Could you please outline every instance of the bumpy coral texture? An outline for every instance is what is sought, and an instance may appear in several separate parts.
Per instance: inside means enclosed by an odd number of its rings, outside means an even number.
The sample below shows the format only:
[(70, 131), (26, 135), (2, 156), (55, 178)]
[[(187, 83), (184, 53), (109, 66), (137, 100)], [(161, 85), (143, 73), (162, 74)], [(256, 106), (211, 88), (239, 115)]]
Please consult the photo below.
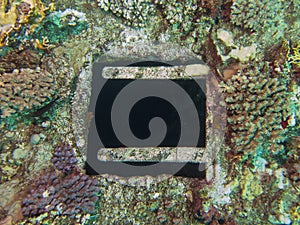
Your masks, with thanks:
[(292, 113), (289, 104), (288, 86), (285, 80), (278, 75), (277, 77), (271, 75), (271, 70), (267, 64), (262, 67), (256, 65), (251, 68), (247, 68), (239, 71), (238, 74), (233, 76), (231, 80), (221, 83), (222, 90), (225, 94), (225, 100), (227, 104), (228, 116), (228, 122), (232, 130), (231, 142), (236, 150), (237, 151), (257, 150), (257, 147), (264, 145), (263, 147), (272, 151), (273, 152), (277, 152), (283, 149), (283, 142), (286, 136), (286, 132), (285, 128), (282, 124), (287, 120)]
[(65, 144), (64, 145), (60, 145), (55, 148), (54, 151), (53, 156), (51, 161), (57, 169), (65, 173), (68, 173), (72, 171), (72, 170), (76, 170), (76, 164), (78, 160), (77, 159), (74, 153), (73, 149), (70, 148), (69, 145)]
[(265, 0), (251, 0), (247, 1), (241, 0), (233, 0), (233, 3), (231, 7), (231, 21), (233, 24), (253, 32), (252, 34), (258, 37), (262, 43), (266, 43), (268, 45), (274, 44), (278, 40), (282, 39), (289, 28), (289, 16), (294, 15), (299, 17), (299, 5), (298, 1), (294, 0), (288, 1), (275, 0), (271, 1)]
[(193, 38), (197, 38), (201, 39), (209, 31), (210, 19), (201, 14), (208, 14), (209, 10), (213, 17), (215, 17), (216, 11), (214, 7), (207, 2), (200, 2), (195, 0), (189, 1), (171, 1), (159, 0), (151, 1), (147, 0), (139, 1), (120, 1), (110, 2), (106, 0), (98, 0), (98, 5), (106, 11), (111, 11), (115, 15), (124, 19), (127, 25), (142, 27), (148, 26), (151, 21), (155, 23), (162, 23), (161, 28), (168, 24), (170, 29), (169, 32), (174, 33), (179, 36), (182, 36), (190, 34)]
[(51, 215), (66, 215), (74, 219), (77, 213), (93, 213), (95, 209), (95, 204), (98, 200), (98, 195), (99, 189), (97, 180), (92, 178), (87, 175), (81, 173), (79, 169), (75, 164), (76, 163), (74, 151), (67, 145), (64, 145), (56, 147), (52, 161), (58, 170), (48, 170), (41, 174), (31, 187), (30, 191), (22, 202), (22, 211), (24, 216), (36, 216), (51, 211)]
[(100, 7), (106, 11), (110, 10), (113, 14), (126, 20), (126, 23), (129, 25), (140, 26), (144, 26), (144, 23), (151, 17), (149, 17), (154, 11), (154, 7), (151, 5), (149, 0), (135, 1), (122, 1), (118, 0), (111, 2), (107, 0), (98, 0), (98, 4)]
[(54, 97), (56, 91), (55, 88), (55, 80), (53, 76), (45, 70), (41, 70), (37, 69), (35, 70), (27, 68), (28, 69), (16, 69), (11, 73), (5, 73), (0, 76), (0, 101), (1, 105), (2, 117), (4, 118), (11, 115), (15, 113), (20, 114), (18, 113), (29, 112), (38, 108), (43, 107), (43, 103), (48, 102)]
[(0, 73), (10, 73), (15, 69), (27, 68), (34, 69), (40, 64), (41, 56), (37, 51), (29, 49), (28, 49), (20, 51), (16, 50), (15, 50), (8, 52), (5, 56), (0, 58)]

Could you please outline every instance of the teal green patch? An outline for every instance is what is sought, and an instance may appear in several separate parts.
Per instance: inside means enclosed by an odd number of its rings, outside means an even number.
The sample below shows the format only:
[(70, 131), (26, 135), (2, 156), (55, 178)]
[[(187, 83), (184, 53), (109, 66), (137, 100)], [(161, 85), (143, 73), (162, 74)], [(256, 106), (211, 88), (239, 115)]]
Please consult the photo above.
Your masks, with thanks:
[(43, 38), (46, 38), (48, 41), (48, 45), (62, 42), (66, 40), (71, 36), (80, 34), (84, 30), (88, 28), (88, 24), (85, 18), (85, 14), (74, 10), (65, 10), (64, 12), (56, 11), (48, 15), (34, 31), (28, 35), (28, 27), (24, 26), (19, 30), (11, 32), (8, 41), (8, 46), (1, 49), (0, 56), (4, 56), (11, 48), (17, 48), (21, 45), (25, 43), (33, 43), (36, 39), (41, 43), (43, 42)]
[(80, 33), (84, 30), (87, 29), (88, 25), (86, 21), (81, 21), (75, 18), (63, 17), (61, 12), (55, 12), (46, 17), (44, 21), (42, 23), (34, 32), (31, 36), (32, 39), (38, 39), (42, 42), (42, 37), (47, 37), (50, 43), (56, 43), (65, 41), (68, 37), (72, 35), (76, 35)]
[(157, 211), (160, 205), (160, 203), (158, 202), (154, 202), (152, 203), (151, 203), (150, 207), (150, 211), (154, 212)]

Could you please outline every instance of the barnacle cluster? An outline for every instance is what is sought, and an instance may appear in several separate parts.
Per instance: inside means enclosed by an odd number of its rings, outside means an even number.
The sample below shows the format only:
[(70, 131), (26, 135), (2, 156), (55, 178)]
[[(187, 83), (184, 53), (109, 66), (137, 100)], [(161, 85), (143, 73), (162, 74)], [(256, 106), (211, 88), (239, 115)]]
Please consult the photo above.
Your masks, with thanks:
[(250, 68), (246, 68), (241, 70), (228, 81), (221, 83), (221, 87), (226, 96), (225, 100), (227, 104), (227, 108), (229, 112), (228, 122), (232, 131), (231, 141), (236, 151), (239, 152), (250, 150), (254, 151), (262, 144), (270, 151), (277, 152), (283, 149), (283, 142), (286, 136), (284, 127), (282, 124), (283, 121), (287, 121), (293, 113), (290, 104), (287, 81), (279, 77), (272, 77), (270, 67), (266, 64), (263, 66), (256, 65)]
[(54, 98), (56, 92), (55, 85), (56, 82), (54, 77), (48, 72), (39, 68), (35, 69), (23, 68), (21, 69), (16, 69), (10, 73), (5, 73), (0, 76), (0, 94), (1, 98), (0, 99), (2, 115), (2, 118), (8, 117), (14, 114), (24, 115), (25, 114), (31, 112), (36, 109), (44, 106), (44, 104), (50, 101)]

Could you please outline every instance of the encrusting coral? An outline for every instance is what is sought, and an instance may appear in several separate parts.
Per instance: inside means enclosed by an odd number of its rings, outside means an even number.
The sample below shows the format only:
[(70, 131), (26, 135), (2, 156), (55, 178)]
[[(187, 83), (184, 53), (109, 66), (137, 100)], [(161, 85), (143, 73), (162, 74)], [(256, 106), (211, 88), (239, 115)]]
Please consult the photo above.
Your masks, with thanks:
[[(298, 224), (300, 207), (297, 201), (299, 186), (299, 102), (299, 49), (297, 45), (299, 29), (299, 5), (297, 1), (237, 0), (195, 0), (183, 1), (167, 0), (116, 1), (100, 0), (83, 2), (77, 1), (57, 1), (58, 10), (51, 13), (51, 7), (46, 7), (52, 0), (0, 0), (0, 114), (5, 124), (0, 149), (2, 160), (1, 180), (4, 200), (10, 187), (8, 181), (16, 181), (23, 193), (17, 193), (19, 211), (25, 218), (17, 224), (96, 224), (100, 223), (121, 224), (241, 224)], [(90, 90), (88, 81), (81, 78), (89, 74), (90, 65), (103, 53), (111, 52), (114, 47), (120, 47), (126, 51), (132, 46), (143, 45), (149, 41), (178, 44), (191, 50), (204, 60), (219, 79), (226, 101), (228, 113), (227, 140), (212, 165), (213, 173), (211, 183), (205, 180), (193, 183), (190, 187), (191, 192), (187, 187), (193, 180), (174, 177), (158, 183), (149, 178), (145, 187), (133, 187), (117, 182), (109, 176), (91, 177), (84, 175), (77, 161), (81, 162), (69, 145), (60, 144), (53, 149), (53, 144), (62, 139), (71, 144), (77, 137), (73, 126), (74, 110), (70, 103), (75, 101), (77, 94)], [(11, 216), (10, 209), (0, 207), (0, 224), (9, 222)], [(41, 117), (36, 114), (59, 98), (59, 103)], [(9, 121), (17, 119), (18, 127), (11, 127)], [(29, 142), (30, 136), (39, 138), (39, 143)], [(47, 163), (47, 170), (39, 170)], [(78, 109), (87, 112), (83, 105)], [(80, 91), (73, 93), (77, 86)], [(290, 49), (284, 45), (290, 43)], [(130, 182), (139, 182), (133, 178)]]

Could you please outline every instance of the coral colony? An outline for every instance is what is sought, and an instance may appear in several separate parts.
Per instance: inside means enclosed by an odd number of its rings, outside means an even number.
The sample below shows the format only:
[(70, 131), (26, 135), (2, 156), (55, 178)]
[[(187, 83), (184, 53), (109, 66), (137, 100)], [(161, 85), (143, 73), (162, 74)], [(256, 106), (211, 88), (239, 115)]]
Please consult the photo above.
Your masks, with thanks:
[(52, 87), (55, 86), (55, 78), (51, 74), (46, 71), (42, 71), (39, 69), (35, 70), (27, 68), (21, 68), (20, 70), (16, 69), (9, 73), (3, 73), (0, 79), (4, 86), (1, 90), (1, 97), (2, 117), (4, 118), (17, 114), (24, 115), (25, 112), (32, 112), (36, 109), (39, 109), (55, 96), (55, 88)]
[(73, 218), (77, 213), (92, 213), (95, 209), (95, 204), (98, 199), (97, 195), (99, 191), (98, 182), (96, 179), (92, 179), (88, 176), (80, 172), (78, 167), (76, 165), (77, 160), (74, 153), (73, 149), (66, 145), (60, 145), (55, 148), (53, 156), (51, 160), (56, 170), (47, 170), (41, 173), (38, 179), (34, 181), (28, 194), (22, 201), (22, 211), (24, 216), (35, 216), (50, 211), (54, 214), (59, 215), (67, 215)]
[[(0, 0), (0, 225), (21, 224), (168, 224), (232, 225), (236, 224), (289, 225), (300, 224), (299, 192), (300, 188), (300, 122), (300, 5), (298, 0), (283, 1), (279, 0), (183, 0), (144, 0), (140, 1), (122, 0), (71, 1), (65, 0)], [(217, 128), (227, 127), (221, 139), (216, 132), (207, 132), (212, 140), (221, 140), (209, 147), (221, 149), (207, 170), (205, 179), (171, 176), (118, 177), (110, 174), (90, 176), (85, 173), (85, 152), (87, 144), (86, 134), (94, 115), (89, 108), (90, 96), (92, 89), (92, 68), (94, 63), (102, 60), (113, 64), (115, 59), (161, 59), (184, 62), (191, 54), (208, 66), (214, 79), (206, 90), (212, 93), (208, 101), (218, 95), (224, 97), (218, 106), (207, 107), (207, 123)], [(132, 148), (127, 151), (105, 150), (101, 158), (105, 160), (162, 159), (173, 159), (172, 151), (161, 152), (156, 148), (147, 149), (147, 153)], [(211, 111), (224, 106), (225, 113), (218, 116), (226, 121), (224, 126), (213, 118)], [(166, 76), (172, 77), (161, 67), (160, 71)], [(204, 158), (199, 151), (197, 157)], [(189, 148), (183, 155), (189, 155)]]

